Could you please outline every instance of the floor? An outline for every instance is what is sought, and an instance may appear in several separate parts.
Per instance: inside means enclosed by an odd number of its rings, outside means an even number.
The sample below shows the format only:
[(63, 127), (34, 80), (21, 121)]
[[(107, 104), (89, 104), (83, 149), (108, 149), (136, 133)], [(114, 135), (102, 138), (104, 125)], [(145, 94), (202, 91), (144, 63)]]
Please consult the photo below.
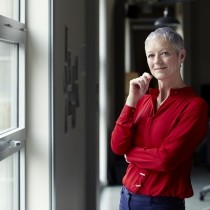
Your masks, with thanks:
[[(206, 208), (210, 206), (210, 193), (208, 193), (205, 197), (204, 201), (200, 201), (199, 196), (200, 198), (200, 191), (204, 186), (209, 185), (210, 185), (210, 169), (203, 167), (194, 167), (192, 173), (192, 183), (194, 190), (194, 196), (191, 198), (186, 199), (186, 210), (210, 210), (210, 208)], [(121, 186), (109, 186), (111, 187), (106, 187), (102, 190), (100, 204), (100, 210), (118, 210)]]

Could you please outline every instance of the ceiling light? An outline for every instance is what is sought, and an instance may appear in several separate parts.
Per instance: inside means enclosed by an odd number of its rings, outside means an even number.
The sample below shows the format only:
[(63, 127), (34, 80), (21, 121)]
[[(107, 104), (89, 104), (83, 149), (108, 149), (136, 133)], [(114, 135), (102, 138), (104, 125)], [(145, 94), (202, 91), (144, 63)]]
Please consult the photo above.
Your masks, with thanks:
[(176, 27), (180, 25), (180, 22), (174, 17), (172, 17), (168, 16), (168, 10), (167, 6), (164, 10), (163, 15), (164, 15), (163, 17), (156, 20), (154, 24), (155, 26), (162, 27), (167, 26), (172, 27)]

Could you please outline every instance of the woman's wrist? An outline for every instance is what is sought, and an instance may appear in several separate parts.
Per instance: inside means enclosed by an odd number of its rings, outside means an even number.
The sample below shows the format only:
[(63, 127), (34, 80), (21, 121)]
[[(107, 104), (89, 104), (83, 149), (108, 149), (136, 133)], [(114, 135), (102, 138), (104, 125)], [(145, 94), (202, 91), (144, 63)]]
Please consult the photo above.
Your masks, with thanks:
[(125, 104), (131, 107), (134, 107), (135, 108), (137, 104), (138, 100), (136, 98), (129, 96), (128, 96), (126, 100), (126, 103)]

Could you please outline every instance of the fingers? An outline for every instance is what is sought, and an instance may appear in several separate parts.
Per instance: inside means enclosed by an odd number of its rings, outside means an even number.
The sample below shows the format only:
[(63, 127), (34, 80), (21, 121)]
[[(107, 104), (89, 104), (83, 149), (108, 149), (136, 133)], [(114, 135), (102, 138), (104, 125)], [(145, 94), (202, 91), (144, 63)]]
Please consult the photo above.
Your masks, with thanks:
[(135, 85), (135, 86), (137, 85), (138, 86), (140, 91), (142, 92), (146, 92), (148, 89), (150, 81), (152, 78), (152, 77), (149, 73), (145, 72), (144, 74), (143, 72), (143, 75), (130, 81), (130, 85)]
[(152, 75), (146, 72), (144, 72), (142, 76), (145, 77), (150, 81), (152, 79)]
[(147, 91), (149, 87), (150, 79), (151, 81), (152, 77), (149, 73), (144, 72), (143, 75), (137, 78), (131, 80), (130, 83), (129, 93), (127, 98), (126, 103), (127, 105), (132, 107), (136, 107), (136, 105), (138, 101)]

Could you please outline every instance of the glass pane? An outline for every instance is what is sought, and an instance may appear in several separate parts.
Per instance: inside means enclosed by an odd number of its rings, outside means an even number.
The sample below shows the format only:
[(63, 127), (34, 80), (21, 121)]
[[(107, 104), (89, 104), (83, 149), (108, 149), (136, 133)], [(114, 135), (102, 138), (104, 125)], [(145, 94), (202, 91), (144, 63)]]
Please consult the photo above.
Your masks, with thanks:
[(16, 44), (8, 43), (0, 41), (0, 117), (0, 134), (7, 131), (12, 129), (17, 128), (17, 46)]
[(5, 210), (17, 210), (19, 205), (18, 204), (18, 199), (19, 179), (19, 158), (18, 153), (16, 153), (11, 156), (1, 161), (0, 162), (0, 172), (1, 170), (0, 177), (0, 209)]
[(0, 0), (0, 15), (6, 16), (7, 17), (18, 21), (19, 17), (19, 10), (18, 3), (19, 5), (19, 0)]

